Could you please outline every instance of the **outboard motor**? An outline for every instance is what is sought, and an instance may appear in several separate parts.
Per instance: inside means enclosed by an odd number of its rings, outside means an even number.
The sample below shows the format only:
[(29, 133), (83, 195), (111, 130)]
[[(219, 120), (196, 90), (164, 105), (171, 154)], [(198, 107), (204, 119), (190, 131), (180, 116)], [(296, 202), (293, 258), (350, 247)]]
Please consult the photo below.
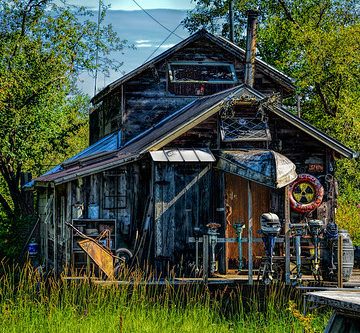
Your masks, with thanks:
[(264, 244), (267, 260), (264, 266), (262, 274), (262, 278), (265, 283), (269, 283), (273, 278), (273, 255), (275, 246), (276, 238), (279, 234), (281, 229), (281, 224), (279, 218), (276, 214), (272, 213), (265, 213), (261, 215), (260, 220), (261, 230), (258, 232), (261, 233)]
[(335, 263), (337, 254), (335, 250), (335, 246), (336, 246), (338, 238), (338, 225), (334, 222), (329, 222), (326, 227), (323, 234), (323, 238), (322, 255), (321, 254), (322, 260), (322, 276), (324, 280), (334, 280), (336, 277), (336, 267)]
[(301, 270), (301, 237), (306, 234), (306, 232), (307, 224), (300, 223), (296, 223), (294, 224), (290, 224), (290, 227), (292, 231), (295, 236), (295, 240), (296, 260), (296, 275), (294, 275), (294, 277), (296, 276), (296, 281), (294, 284), (298, 283), (299, 285), (301, 282), (302, 275)]
[(211, 247), (211, 258), (210, 273), (213, 274), (214, 274), (217, 269), (216, 264), (215, 251), (215, 247), (217, 243), (217, 239), (218, 235), (219, 235), (218, 230), (221, 226), (220, 224), (214, 223), (209, 223), (205, 226), (207, 226), (208, 230), (209, 239)]
[(314, 246), (314, 263), (312, 271), (314, 276), (316, 280), (319, 280), (319, 251), (318, 251), (320, 239), (320, 235), (322, 228), (324, 224), (323, 221), (319, 220), (310, 220), (308, 223)]

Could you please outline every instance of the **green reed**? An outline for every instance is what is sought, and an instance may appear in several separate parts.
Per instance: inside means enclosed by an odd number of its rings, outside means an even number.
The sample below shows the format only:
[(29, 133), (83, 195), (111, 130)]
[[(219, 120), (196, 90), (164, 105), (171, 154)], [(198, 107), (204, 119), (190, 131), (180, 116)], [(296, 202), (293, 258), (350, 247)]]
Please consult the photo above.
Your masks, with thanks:
[[(33, 271), (31, 265), (6, 267), (3, 265), (0, 269), (0, 313), (1, 331), (8, 332), (178, 332), (302, 332), (302, 322), (297, 317), (293, 310), (289, 310), (289, 300), (292, 299), (297, 309), (301, 309), (301, 295), (296, 291), (281, 284), (266, 287), (260, 286), (248, 287), (244, 286), (226, 287), (214, 289), (197, 284), (172, 285), (169, 281), (163, 285), (147, 285), (143, 283), (145, 276), (140, 270), (124, 271), (122, 278), (133, 283), (129, 284), (102, 286), (87, 279), (76, 281), (67, 281), (63, 279), (67, 272), (59, 279), (51, 276), (43, 277)], [(314, 314), (310, 319), (314, 331), (322, 331), (329, 316), (328, 312)], [(155, 277), (148, 273), (146, 281), (154, 281)]]

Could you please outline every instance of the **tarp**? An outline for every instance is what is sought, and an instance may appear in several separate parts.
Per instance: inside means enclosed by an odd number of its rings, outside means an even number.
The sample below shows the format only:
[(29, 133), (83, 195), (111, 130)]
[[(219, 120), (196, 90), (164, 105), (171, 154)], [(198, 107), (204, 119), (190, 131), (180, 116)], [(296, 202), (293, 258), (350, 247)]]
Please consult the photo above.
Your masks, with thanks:
[(281, 154), (271, 150), (250, 150), (236, 151), (222, 150), (217, 154), (219, 158), (216, 167), (225, 171), (264, 185), (273, 188), (281, 188), (293, 182), (297, 177), (295, 164), (288, 158)]

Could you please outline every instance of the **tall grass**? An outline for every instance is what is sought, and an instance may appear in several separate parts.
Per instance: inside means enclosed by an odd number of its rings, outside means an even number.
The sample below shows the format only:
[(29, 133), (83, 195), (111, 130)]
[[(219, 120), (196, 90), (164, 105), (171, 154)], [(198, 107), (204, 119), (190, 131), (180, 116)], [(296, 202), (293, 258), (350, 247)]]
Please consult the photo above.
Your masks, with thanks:
[[(34, 272), (30, 265), (23, 267), (14, 266), (10, 268), (3, 266), (0, 281), (0, 325), (2, 332), (178, 332), (302, 332), (302, 323), (294, 309), (289, 310), (289, 298), (293, 299), (298, 309), (302, 298), (293, 290), (287, 289), (282, 285), (275, 285), (267, 288), (259, 287), (250, 288), (237, 286), (233, 288), (225, 287), (220, 289), (212, 290), (200, 285), (176, 285), (168, 284), (147, 286), (141, 283), (141, 274), (135, 272), (128, 275), (128, 279), (133, 284), (102, 286), (95, 284), (88, 280), (74, 281), (67, 281), (49, 276), (45, 278)], [(329, 313), (315, 315), (310, 320), (316, 331), (322, 331)]]
[(356, 246), (360, 246), (360, 230), (359, 226), (360, 222), (360, 203), (358, 202), (352, 201), (342, 196), (339, 199), (339, 203), (338, 208), (336, 214), (336, 221), (340, 229), (345, 229), (348, 231), (354, 245)]

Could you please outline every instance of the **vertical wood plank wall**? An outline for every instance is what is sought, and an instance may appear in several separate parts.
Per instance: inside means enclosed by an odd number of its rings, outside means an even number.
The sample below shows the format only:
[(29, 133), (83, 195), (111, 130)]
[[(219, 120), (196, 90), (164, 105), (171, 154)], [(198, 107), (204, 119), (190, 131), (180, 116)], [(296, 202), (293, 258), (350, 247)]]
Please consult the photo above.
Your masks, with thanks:
[(128, 166), (115, 169), (110, 172), (99, 173), (72, 181), (55, 187), (55, 191), (50, 187), (39, 190), (38, 208), (41, 221), (40, 226), (41, 241), (40, 250), (48, 269), (54, 268), (60, 272), (65, 265), (71, 264), (72, 243), (71, 238), (72, 232), (65, 222), (71, 223), (73, 219), (89, 218), (89, 205), (97, 205), (99, 209), (98, 219), (117, 219), (117, 245), (131, 248), (134, 238), (132, 234), (143, 215), (144, 204), (142, 198), (148, 195), (149, 183), (148, 170), (144, 169), (142, 175), (139, 165), (135, 164)]
[[(241, 222), (247, 224), (243, 232), (243, 237), (248, 237), (248, 230), (247, 226), (248, 216), (248, 197), (247, 193), (248, 189), (248, 181), (245, 179), (229, 173), (225, 173), (225, 181), (226, 187), (225, 191), (226, 225), (225, 238), (236, 238), (236, 231), (234, 227), (234, 223)], [(226, 256), (227, 258), (226, 263), (227, 267), (226, 270), (231, 269), (236, 269), (238, 266), (238, 243), (226, 243)], [(242, 255), (248, 262), (248, 246), (244, 243), (242, 246)]]
[(188, 243), (188, 238), (194, 235), (193, 230), (194, 226), (203, 227), (210, 222), (212, 217), (211, 206), (211, 175), (210, 168), (205, 164), (184, 164), (180, 167), (176, 164), (156, 163), (154, 166), (154, 197), (155, 211), (154, 215), (155, 219), (155, 257), (159, 260), (167, 260), (173, 265), (183, 259), (194, 260), (193, 251), (194, 245)]
[[(238, 222), (242, 222), (246, 224), (242, 237), (248, 237), (248, 180), (225, 172), (225, 178), (226, 188), (225, 192), (226, 214), (226, 232), (225, 236), (228, 238), (237, 238), (234, 223)], [(261, 237), (257, 232), (260, 228), (260, 215), (266, 212), (269, 212), (270, 206), (270, 190), (265, 186), (250, 181), (251, 190), (252, 208), (252, 237), (255, 238)], [(227, 263), (227, 269), (236, 269), (238, 266), (238, 243), (226, 243)], [(253, 243), (253, 261), (256, 267), (258, 263), (256, 256), (263, 256), (265, 253), (263, 243)], [(242, 243), (242, 256), (247, 261), (249, 260), (247, 243)]]

